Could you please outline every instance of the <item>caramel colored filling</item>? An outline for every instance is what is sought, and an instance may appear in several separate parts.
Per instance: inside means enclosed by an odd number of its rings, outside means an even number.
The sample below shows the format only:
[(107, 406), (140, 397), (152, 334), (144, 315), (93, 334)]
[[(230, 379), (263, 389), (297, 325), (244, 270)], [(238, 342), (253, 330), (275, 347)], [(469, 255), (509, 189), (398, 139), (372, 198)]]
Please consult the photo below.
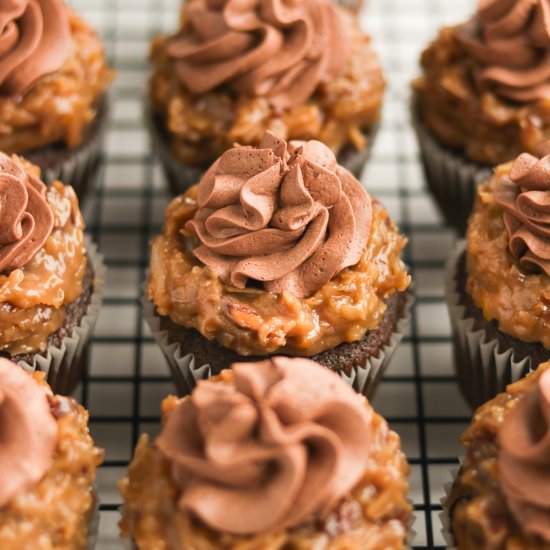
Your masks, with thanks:
[(477, 410), (471, 425), (461, 436), (461, 441), (468, 451), (446, 504), (450, 511), (452, 529), (458, 548), (466, 550), (503, 550), (513, 548), (519, 550), (550, 550), (550, 544), (544, 542), (540, 538), (526, 535), (508, 508), (499, 480), (498, 460), (499, 446), (498, 435), (504, 420), (519, 398), (531, 387), (546, 368), (541, 366), (534, 374), (508, 386), (506, 392), (500, 394)]
[[(54, 213), (54, 228), (43, 247), (23, 269), (17, 269), (7, 274), (0, 274), (0, 350), (14, 355), (45, 350), (47, 343), (47, 337), (62, 327), (65, 317), (65, 306), (75, 300), (82, 292), (82, 283), (86, 265), (86, 259), (83, 238), (84, 223), (78, 207), (78, 201), (72, 188), (55, 181), (48, 189), (46, 197)], [(27, 164), (26, 169), (34, 169)]]
[(281, 111), (272, 107), (265, 98), (236, 97), (234, 93), (222, 87), (211, 92), (196, 96), (187, 91), (180, 83), (175, 72), (174, 64), (165, 51), (170, 37), (159, 37), (153, 42), (151, 57), (155, 68), (151, 81), (151, 96), (154, 112), (163, 119), (170, 133), (171, 145), (176, 156), (184, 163), (194, 165), (209, 164), (235, 143), (257, 146), (266, 130), (270, 130), (283, 140), (320, 140), (337, 153), (350, 143), (359, 150), (366, 146), (367, 139), (362, 130), (370, 128), (379, 121), (385, 83), (379, 61), (370, 44), (370, 38), (353, 29), (354, 37), (349, 62), (343, 75), (319, 86), (313, 97), (305, 104)]
[[(282, 529), (251, 536), (241, 537), (214, 531), (178, 507), (178, 489), (171, 477), (169, 463), (154, 446), (150, 445), (145, 434), (139, 441), (134, 458), (129, 468), (129, 476), (121, 481), (121, 490), (124, 500), (124, 513), (120, 524), (123, 537), (132, 539), (140, 550), (157, 547), (160, 541), (164, 549), (236, 550), (243, 548), (250, 550), (280, 549), (291, 550), (305, 550), (319, 547), (328, 550), (391, 550), (404, 549), (411, 512), (411, 506), (407, 499), (409, 466), (400, 448), (400, 437), (390, 430), (382, 416), (372, 414), (372, 428), (373, 440), (370, 461), (361, 479), (353, 490), (324, 521), (310, 522), (294, 529)], [(176, 406), (179, 401), (174, 397), (168, 397), (163, 404), (164, 413)], [(232, 371), (224, 371), (219, 378), (222, 382), (231, 379)]]
[(421, 118), (437, 138), (444, 144), (464, 150), (467, 157), (478, 163), (494, 165), (509, 161), (523, 152), (534, 152), (537, 146), (550, 138), (550, 100), (544, 100), (521, 104), (501, 99), (489, 89), (478, 90), (475, 84), (476, 76), (481, 68), (468, 54), (454, 36), (454, 28), (444, 28), (436, 39), (422, 55), (421, 62), (424, 73), (413, 85), (420, 110)]
[(512, 165), (508, 164), (498, 168), (493, 178), (480, 188), (479, 198), (469, 223), (467, 241), (467, 290), (477, 307), (481, 309), (485, 318), (489, 320), (496, 320), (501, 331), (524, 342), (541, 342), (545, 348), (550, 349), (550, 279), (545, 273), (537, 274), (527, 272), (518, 265), (508, 250), (509, 236), (503, 221), (501, 208), (495, 204), (493, 190), (499, 178), (510, 171)]
[[(87, 547), (88, 525), (92, 515), (95, 497), (93, 487), (97, 465), (102, 463), (103, 453), (95, 447), (88, 433), (88, 414), (84, 408), (69, 398), (51, 396), (51, 408), (57, 418), (58, 430), (58, 442), (49, 471), (39, 483), (12, 499), (7, 506), (0, 508), (0, 547), (4, 550), (19, 550), (23, 549), (44, 550), (83, 550)], [(33, 375), (38, 382), (43, 382), (43, 374), (37, 373)]]
[(223, 285), (217, 276), (197, 261), (190, 251), (194, 245), (193, 238), (182, 229), (198, 210), (195, 200), (196, 186), (185, 194), (173, 200), (167, 211), (163, 233), (153, 240), (148, 296), (155, 303), (158, 313), (169, 317), (176, 323), (189, 328), (195, 328), (210, 340), (214, 339), (224, 346), (244, 355), (283, 353), (293, 355), (312, 355), (335, 347), (341, 343), (359, 341), (366, 332), (377, 328), (387, 309), (386, 300), (396, 291), (405, 291), (410, 281), (399, 255), (406, 242), (389, 218), (387, 212), (377, 201), (373, 200), (373, 218), (371, 234), (361, 260), (355, 265), (343, 270), (308, 298), (298, 298), (288, 292), (274, 293), (253, 287), (240, 289)]
[(113, 78), (113, 71), (107, 67), (103, 47), (95, 31), (76, 15), (70, 11), (70, 23), (73, 40), (72, 50), (67, 60), (59, 70), (38, 79), (23, 97), (0, 97), (0, 150), (6, 153), (20, 153), (61, 141), (70, 147), (77, 147), (81, 142), (85, 128), (94, 118), (98, 101)]

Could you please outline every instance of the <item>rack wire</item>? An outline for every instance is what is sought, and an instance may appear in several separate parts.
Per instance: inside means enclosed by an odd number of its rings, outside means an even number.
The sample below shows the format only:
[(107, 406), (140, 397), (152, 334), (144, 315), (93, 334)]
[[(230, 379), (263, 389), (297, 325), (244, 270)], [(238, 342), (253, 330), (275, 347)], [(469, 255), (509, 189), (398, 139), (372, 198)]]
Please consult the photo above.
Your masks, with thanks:
[[(105, 461), (97, 476), (102, 509), (98, 550), (112, 550), (124, 548), (118, 536), (120, 497), (116, 482), (123, 477), (140, 433), (158, 434), (160, 401), (173, 390), (166, 363), (141, 318), (139, 295), (148, 260), (148, 242), (161, 228), (164, 210), (169, 201), (162, 175), (152, 156), (149, 140), (142, 120), (142, 101), (147, 89), (149, 41), (154, 35), (176, 29), (181, 0), (72, 0), (74, 7), (100, 31), (118, 76), (113, 88), (115, 99), (111, 127), (107, 137), (103, 183), (85, 210), (89, 230), (105, 255), (108, 268), (106, 301), (100, 314), (90, 356), (90, 370), (77, 395), (91, 412), (90, 428), (97, 444), (106, 449)], [(456, 439), (469, 422), (469, 412), (458, 391), (451, 365), (450, 328), (443, 296), (443, 266), (455, 240), (452, 232), (444, 227), (431, 199), (425, 192), (415, 138), (409, 123), (408, 106), (410, 82), (418, 72), (418, 55), (441, 25), (461, 21), (474, 9), (474, 1), (420, 0), (369, 0), (361, 19), (382, 59), (389, 84), (383, 114), (383, 122), (363, 182), (371, 194), (381, 199), (410, 241), (405, 256), (415, 280), (416, 301), (411, 328), (398, 350), (373, 403), (400, 435), (411, 466), (411, 493), (416, 515), (414, 549), (443, 548), (439, 515), (444, 487), (461, 451)]]

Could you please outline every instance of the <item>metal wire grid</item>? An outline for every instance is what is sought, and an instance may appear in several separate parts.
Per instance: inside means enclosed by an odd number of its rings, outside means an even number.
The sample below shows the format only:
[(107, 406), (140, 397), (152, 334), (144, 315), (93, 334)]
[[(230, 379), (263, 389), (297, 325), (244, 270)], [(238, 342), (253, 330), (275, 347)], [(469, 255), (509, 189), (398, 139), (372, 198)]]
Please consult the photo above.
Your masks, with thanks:
[[(111, 129), (107, 137), (104, 182), (85, 211), (89, 230), (105, 255), (109, 271), (106, 283), (107, 296), (99, 318), (91, 353), (89, 373), (77, 395), (91, 412), (91, 431), (98, 445), (106, 448), (106, 459), (97, 476), (102, 510), (98, 550), (122, 549), (118, 534), (120, 497), (116, 482), (124, 475), (138, 437), (144, 431), (153, 436), (158, 432), (161, 399), (174, 390), (163, 358), (141, 318), (139, 295), (148, 260), (148, 242), (161, 228), (164, 210), (169, 200), (159, 167), (154, 162), (140, 112), (148, 75), (147, 52), (151, 36), (176, 29), (180, 0), (73, 0), (72, 5), (102, 33), (111, 62), (119, 73), (113, 89), (115, 98)], [(458, 393), (451, 365), (450, 329), (443, 297), (443, 265), (454, 241), (453, 234), (442, 226), (440, 218), (424, 189), (415, 139), (408, 120), (409, 83), (418, 71), (418, 54), (442, 24), (463, 20), (474, 7), (474, 0), (459, 3), (446, 0), (371, 0), (362, 18), (383, 61), (389, 84), (381, 129), (363, 181), (370, 193), (380, 198), (410, 240), (405, 256), (415, 280), (417, 297), (410, 331), (402, 343), (374, 400), (374, 406), (389, 420), (391, 427), (399, 433), (411, 465), (411, 493), (416, 513), (414, 548), (443, 548), (439, 516), (444, 487), (461, 451), (456, 439), (469, 421), (469, 412)]]

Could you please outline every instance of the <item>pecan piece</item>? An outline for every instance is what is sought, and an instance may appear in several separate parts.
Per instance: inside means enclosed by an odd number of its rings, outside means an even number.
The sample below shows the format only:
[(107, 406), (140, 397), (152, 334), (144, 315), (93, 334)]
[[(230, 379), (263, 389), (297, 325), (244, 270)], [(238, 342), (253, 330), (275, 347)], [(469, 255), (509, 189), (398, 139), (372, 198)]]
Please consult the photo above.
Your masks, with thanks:
[(227, 299), (227, 298), (222, 301), (222, 310), (226, 318), (233, 324), (239, 327), (257, 332), (262, 327), (262, 320), (259, 314), (251, 307), (243, 303), (233, 299)]

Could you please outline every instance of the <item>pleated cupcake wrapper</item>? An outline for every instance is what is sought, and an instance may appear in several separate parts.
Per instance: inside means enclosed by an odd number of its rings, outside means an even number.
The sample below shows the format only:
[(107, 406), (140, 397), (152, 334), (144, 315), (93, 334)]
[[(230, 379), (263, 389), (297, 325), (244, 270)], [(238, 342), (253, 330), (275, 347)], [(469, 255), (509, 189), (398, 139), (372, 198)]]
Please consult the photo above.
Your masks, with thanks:
[(99, 498), (97, 492), (97, 487), (94, 488), (95, 493), (93, 514), (89, 522), (88, 527), (88, 540), (86, 550), (94, 550), (96, 547), (99, 534), (100, 514), (100, 505)]
[(498, 393), (505, 391), (507, 385), (522, 378), (531, 368), (531, 360), (527, 357), (520, 361), (515, 361), (513, 348), (501, 349), (498, 340), (490, 338), (484, 329), (475, 329), (475, 320), (467, 315), (466, 309), (460, 302), (460, 296), (455, 278), (460, 258), (465, 251), (465, 242), (461, 241), (456, 247), (446, 265), (445, 278), (445, 291), (452, 329), (455, 368), (462, 393), (470, 405), (474, 408), (494, 397)]
[[(181, 162), (172, 152), (166, 133), (159, 118), (154, 115), (149, 101), (145, 99), (144, 118), (151, 137), (153, 149), (161, 165), (169, 186), (171, 194), (176, 196), (184, 192), (193, 185), (199, 182), (207, 168), (186, 165)], [(363, 150), (352, 150), (344, 154), (343, 160), (338, 162), (359, 178), (364, 167), (369, 157), (379, 127), (377, 123), (369, 129), (367, 145)]]
[(418, 110), (413, 101), (411, 109), (412, 123), (417, 136), (427, 185), (437, 204), (447, 224), (453, 228), (461, 235), (465, 234), (468, 219), (473, 207), (477, 194), (477, 187), (492, 177), (493, 169), (486, 165), (478, 164), (468, 160), (464, 155), (443, 146), (434, 138), (429, 130), (419, 118)]
[[(144, 286), (142, 300), (143, 316), (168, 362), (176, 386), (180, 395), (190, 394), (199, 380), (205, 380), (213, 375), (209, 363), (198, 364), (193, 353), (186, 353), (179, 344), (171, 341), (169, 333), (161, 328), (161, 320), (152, 301), (147, 298)], [(414, 299), (412, 293), (408, 291), (407, 298), (401, 317), (397, 323), (394, 331), (388, 341), (380, 350), (378, 357), (369, 357), (364, 366), (353, 369), (349, 376), (340, 371), (341, 377), (358, 392), (370, 399), (373, 395), (389, 363), (391, 358), (408, 327), (411, 319), (411, 309)]]
[(41, 371), (46, 373), (46, 378), (55, 393), (66, 395), (73, 391), (81, 377), (84, 369), (86, 358), (86, 351), (95, 326), (104, 295), (104, 285), (106, 270), (103, 260), (103, 256), (97, 252), (97, 247), (86, 234), (85, 239), (85, 247), (94, 269), (94, 286), (86, 312), (74, 329), (71, 335), (64, 338), (59, 346), (49, 345), (45, 352), (35, 354), (32, 363), (22, 361), (18, 363), (22, 368), (30, 372)]
[(110, 94), (106, 93), (102, 99), (101, 114), (101, 119), (98, 126), (85, 142), (72, 151), (71, 155), (52, 166), (38, 160), (47, 154), (47, 147), (36, 152), (36, 160), (34, 152), (21, 155), (42, 168), (41, 178), (45, 183), (50, 184), (57, 179), (66, 185), (71, 185), (77, 194), (81, 206), (97, 187), (102, 173), (101, 169), (104, 164), (103, 142), (108, 124), (111, 100)]
[[(441, 532), (445, 542), (446, 550), (458, 550), (457, 548), (455, 539), (452, 533), (451, 524), (451, 520), (449, 515), (449, 511), (446, 507), (446, 503), (450, 496), (451, 490), (460, 471), (460, 467), (451, 470), (450, 474), (451, 480), (444, 485), (445, 495), (441, 500), (441, 504), (443, 508), (439, 515), (440, 520), (442, 525)], [(464, 457), (459, 457), (459, 463), (462, 464)]]

